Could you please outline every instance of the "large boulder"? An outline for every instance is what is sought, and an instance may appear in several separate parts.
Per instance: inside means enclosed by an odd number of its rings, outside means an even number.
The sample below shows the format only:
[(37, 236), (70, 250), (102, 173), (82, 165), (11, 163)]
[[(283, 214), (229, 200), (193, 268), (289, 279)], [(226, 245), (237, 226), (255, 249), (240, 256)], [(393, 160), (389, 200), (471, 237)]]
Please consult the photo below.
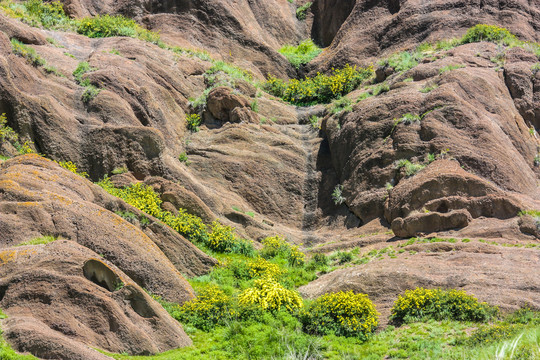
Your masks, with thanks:
[(148, 355), (184, 346), (190, 345), (191, 341), (177, 321), (171, 318), (165, 310), (128, 276), (112, 263), (106, 260), (96, 253), (72, 241), (58, 240), (49, 244), (6, 248), (0, 250), (0, 306), (8, 317), (2, 324), (4, 338), (19, 352), (28, 352), (40, 358), (73, 360), (78, 359), (110, 359), (93, 349), (101, 349), (109, 352)]

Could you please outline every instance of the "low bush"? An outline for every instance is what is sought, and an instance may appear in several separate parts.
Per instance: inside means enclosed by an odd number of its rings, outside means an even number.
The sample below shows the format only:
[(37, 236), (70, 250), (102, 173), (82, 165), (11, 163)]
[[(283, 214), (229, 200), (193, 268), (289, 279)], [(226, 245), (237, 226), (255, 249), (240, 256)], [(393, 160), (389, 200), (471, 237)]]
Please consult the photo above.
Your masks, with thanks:
[(378, 313), (367, 295), (363, 294), (355, 294), (351, 291), (345, 292), (329, 293), (322, 296), (314, 301), (301, 312), (300, 319), (303, 325), (304, 330), (310, 334), (327, 335), (333, 334), (338, 336), (355, 337), (362, 340), (366, 340), (378, 326)]
[(254, 286), (245, 290), (238, 295), (238, 298), (240, 306), (257, 306), (263, 310), (278, 311), (283, 308), (291, 312), (303, 307), (303, 301), (297, 291), (287, 289), (274, 279), (268, 277), (254, 280)]
[(413, 163), (410, 161), (406, 159), (402, 159), (396, 162), (396, 169), (400, 170), (400, 169), (404, 168), (406, 176), (412, 176), (419, 172), (420, 171), (425, 168), (425, 165), (417, 163)]
[(5, 113), (0, 115), (0, 142), (8, 141), (9, 142), (16, 142), (18, 139), (18, 135), (12, 128), (7, 125), (7, 119)]
[(291, 266), (303, 266), (305, 262), (305, 254), (299, 250), (298, 246), (287, 243), (283, 237), (279, 236), (274, 236), (272, 237), (267, 237), (261, 241), (264, 246), (260, 253), (262, 257), (267, 258), (272, 258), (280, 255), (286, 258)]
[(199, 292), (198, 296), (194, 299), (185, 303), (181, 306), (173, 307), (171, 314), (174, 318), (181, 322), (189, 324), (203, 330), (208, 331), (218, 325), (222, 325), (230, 318), (238, 314), (234, 309), (233, 299), (221, 290), (216, 285), (210, 285)]
[(279, 265), (272, 263), (265, 259), (260, 257), (255, 260), (248, 263), (249, 275), (252, 278), (268, 277), (276, 279), (280, 277), (285, 271), (281, 269)]
[(511, 34), (507, 29), (491, 25), (482, 24), (478, 24), (468, 30), (466, 34), (462, 37), (461, 42), (462, 44), (485, 41), (497, 42), (501, 41), (508, 44), (516, 41), (515, 35)]
[(391, 320), (396, 323), (410, 322), (422, 319), (470, 321), (478, 322), (487, 320), (491, 318), (497, 313), (497, 309), (492, 307), (485, 303), (481, 303), (473, 296), (467, 294), (463, 291), (454, 290), (430, 289), (418, 288), (414, 290), (407, 290), (404, 295), (400, 295), (395, 302), (391, 312)]
[(323, 51), (316, 45), (315, 45), (311, 39), (307, 39), (299, 44), (298, 46), (287, 45), (282, 47), (279, 52), (286, 57), (293, 66), (297, 68), (308, 63), (321, 53)]
[(270, 75), (263, 87), (273, 95), (281, 98), (291, 103), (299, 105), (312, 105), (318, 103), (327, 103), (334, 99), (341, 97), (356, 89), (361, 83), (371, 77), (374, 72), (372, 67), (364, 68), (352, 67), (348, 65), (341, 69), (332, 69), (331, 75), (319, 74), (312, 78), (308, 77), (302, 80), (291, 79), (288, 83)]

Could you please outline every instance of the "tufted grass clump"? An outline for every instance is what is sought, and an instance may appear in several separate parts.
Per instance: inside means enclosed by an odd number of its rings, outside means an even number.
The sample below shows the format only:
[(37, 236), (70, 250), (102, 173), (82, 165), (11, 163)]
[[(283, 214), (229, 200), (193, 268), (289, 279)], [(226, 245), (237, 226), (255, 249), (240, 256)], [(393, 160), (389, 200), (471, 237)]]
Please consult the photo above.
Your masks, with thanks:
[(246, 289), (238, 295), (239, 305), (247, 307), (254, 306), (263, 310), (278, 311), (285, 309), (292, 312), (303, 307), (303, 301), (297, 291), (288, 289), (271, 277), (266, 277), (260, 279), (254, 280), (253, 287)]
[(302, 80), (292, 79), (288, 82), (282, 80), (270, 75), (264, 85), (265, 90), (271, 94), (293, 104), (305, 106), (321, 103), (328, 103), (334, 99), (344, 96), (354, 90), (363, 82), (373, 76), (374, 72), (372, 66), (366, 68), (352, 67), (347, 64), (343, 69), (332, 69), (331, 75), (319, 74), (312, 78), (308, 77)]
[(280, 255), (286, 258), (291, 266), (303, 266), (305, 263), (305, 254), (299, 250), (298, 246), (289, 244), (282, 236), (276, 235), (278, 236), (268, 237), (262, 240), (261, 242), (264, 246), (260, 252), (262, 257), (269, 259)]
[(496, 42), (502, 42), (508, 45), (513, 43), (517, 40), (515, 35), (514, 35), (504, 28), (492, 25), (483, 24), (479, 24), (469, 29), (466, 34), (462, 37), (461, 42), (463, 44), (485, 41)]
[(13, 53), (19, 56), (24, 58), (32, 65), (37, 67), (40, 66), (45, 66), (46, 62), (34, 49), (26, 45), (12, 37), (11, 42)]
[(101, 38), (117, 36), (133, 37), (153, 43), (157, 44), (160, 40), (159, 34), (143, 28), (133, 20), (120, 15), (111, 16), (107, 14), (101, 16), (89, 17), (81, 19), (77, 28), (78, 33), (91, 38)]
[(181, 306), (175, 305), (170, 313), (173, 317), (180, 322), (187, 323), (202, 330), (208, 331), (218, 325), (224, 325), (228, 319), (237, 315), (237, 312), (232, 298), (215, 285), (211, 285), (200, 290), (196, 298), (185, 303)]
[(412, 290), (408, 290), (396, 300), (392, 309), (390, 318), (393, 322), (398, 323), (410, 322), (425, 319), (468, 321), (479, 322), (491, 319), (498, 311), (498, 309), (490, 306), (486, 303), (481, 303), (473, 295), (468, 295), (465, 291), (436, 289), (430, 289), (419, 288)]
[(345, 292), (341, 291), (336, 293), (329, 293), (322, 296), (314, 301), (301, 312), (300, 319), (303, 325), (303, 328), (307, 333), (321, 335), (331, 335), (353, 337), (366, 341), (369, 337), (378, 326), (378, 313), (374, 305), (366, 294), (356, 294), (352, 291)]
[(286, 57), (293, 66), (298, 69), (303, 65), (307, 64), (321, 53), (322, 51), (310, 38), (301, 42), (298, 46), (286, 45), (281, 48), (279, 52)]

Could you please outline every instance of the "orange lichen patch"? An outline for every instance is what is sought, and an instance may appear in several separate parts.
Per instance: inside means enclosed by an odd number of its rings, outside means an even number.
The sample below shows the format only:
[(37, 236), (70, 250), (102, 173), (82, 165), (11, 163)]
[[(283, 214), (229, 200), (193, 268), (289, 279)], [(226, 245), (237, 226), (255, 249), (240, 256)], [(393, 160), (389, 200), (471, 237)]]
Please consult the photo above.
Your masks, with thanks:
[(56, 194), (51, 194), (53, 193), (49, 194), (49, 199), (52, 200), (56, 200), (63, 203), (67, 205), (72, 205), (73, 203), (73, 201), (63, 196)]
[(33, 249), (23, 249), (21, 250), (7, 250), (0, 252), (0, 266), (2, 266), (14, 261), (18, 258), (29, 255), (35, 254), (37, 250)]

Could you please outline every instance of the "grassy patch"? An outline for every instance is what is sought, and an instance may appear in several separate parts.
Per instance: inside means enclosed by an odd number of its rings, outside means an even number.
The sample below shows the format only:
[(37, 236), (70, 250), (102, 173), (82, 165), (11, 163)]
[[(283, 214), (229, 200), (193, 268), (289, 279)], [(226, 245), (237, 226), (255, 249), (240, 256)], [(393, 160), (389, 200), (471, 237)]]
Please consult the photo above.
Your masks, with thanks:
[(323, 51), (316, 45), (315, 45), (311, 39), (307, 39), (302, 42), (297, 46), (287, 45), (282, 47), (279, 52), (286, 57), (293, 66), (297, 68), (308, 63)]
[(17, 246), (36, 245), (42, 245), (50, 243), (56, 240), (57, 240), (57, 238), (53, 236), (44, 236), (42, 237), (37, 238), (27, 241), (23, 242), (17, 245)]
[(313, 4), (312, 2), (308, 2), (302, 6), (298, 7), (296, 11), (296, 15), (297, 19), (301, 21), (305, 20), (307, 16), (307, 12), (311, 7)]
[(45, 65), (46, 61), (39, 55), (38, 55), (34, 49), (26, 45), (14, 38), (10, 40), (11, 42), (13, 53), (21, 57), (25, 58), (28, 62), (30, 64), (37, 67)]

